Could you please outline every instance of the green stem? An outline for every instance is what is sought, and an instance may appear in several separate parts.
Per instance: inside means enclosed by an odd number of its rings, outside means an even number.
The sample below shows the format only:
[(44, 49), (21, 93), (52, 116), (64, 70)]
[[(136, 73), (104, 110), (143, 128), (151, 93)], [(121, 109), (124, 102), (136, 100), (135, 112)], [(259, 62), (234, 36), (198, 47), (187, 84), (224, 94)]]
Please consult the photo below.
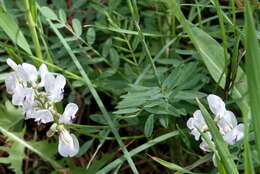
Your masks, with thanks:
[[(90, 133), (87, 132), (76, 128), (71, 128), (74, 130), (80, 133), (90, 137), (99, 139), (108, 140), (116, 140), (116, 138), (114, 137), (108, 137), (94, 134)], [(146, 137), (143, 135), (139, 135), (141, 136), (132, 136), (120, 137), (121, 140), (138, 139), (140, 139)]]
[[(29, 0), (24, 0), (24, 3), (26, 11), (26, 16), (28, 23), (29, 28), (31, 33), (34, 45), (35, 53), (38, 58), (42, 59), (42, 55), (41, 48), (38, 38), (38, 36), (36, 30), (36, 24), (32, 16), (32, 13), (31, 13)], [(35, 64), (39, 65), (38, 63)]]
[[(108, 126), (92, 125), (85, 125), (75, 124), (72, 124), (68, 125), (68, 127), (73, 128), (80, 128), (95, 129), (110, 129), (110, 127)], [(137, 124), (125, 124), (123, 125), (118, 125), (117, 128), (123, 128), (130, 127), (135, 125)]]

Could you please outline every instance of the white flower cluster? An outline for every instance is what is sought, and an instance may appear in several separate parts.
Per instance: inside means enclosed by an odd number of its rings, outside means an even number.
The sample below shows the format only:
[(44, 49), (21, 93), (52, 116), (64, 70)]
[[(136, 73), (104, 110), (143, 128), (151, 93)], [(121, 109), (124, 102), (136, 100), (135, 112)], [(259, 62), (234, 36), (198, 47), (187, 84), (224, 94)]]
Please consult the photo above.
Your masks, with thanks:
[[(221, 98), (215, 95), (211, 94), (207, 97), (208, 104), (210, 109), (215, 116), (214, 120), (216, 123), (222, 136), (223, 136), (224, 141), (231, 145), (235, 145), (234, 144), (242, 139), (244, 135), (244, 124), (238, 124), (235, 115), (230, 111), (225, 109), (225, 104)], [(187, 127), (191, 130), (191, 134), (194, 135), (196, 140), (199, 140), (200, 136), (200, 132), (204, 132), (207, 137), (211, 140), (212, 140), (212, 136), (208, 129), (208, 127), (200, 110), (196, 110), (193, 115), (187, 122)], [(200, 145), (200, 147), (203, 151), (210, 152), (212, 151), (205, 139), (202, 136), (202, 142)], [(215, 167), (216, 165), (215, 156), (213, 156), (213, 160)]]
[(25, 119), (33, 119), (39, 123), (44, 123), (54, 122), (47, 134), (51, 137), (55, 132), (59, 132), (59, 141), (58, 150), (61, 155), (65, 157), (70, 157), (74, 156), (78, 153), (79, 149), (79, 144), (78, 140), (74, 134), (70, 134), (68, 130), (65, 129), (64, 124), (72, 124), (72, 122), (75, 117), (75, 115), (78, 110), (78, 106), (74, 103), (70, 103), (66, 106), (63, 114), (59, 114), (55, 109), (54, 103), (59, 102), (63, 99), (64, 87), (66, 83), (66, 80), (63, 75), (58, 75), (54, 76), (52, 73), (48, 72), (47, 66), (43, 63), (40, 67), (38, 72), (36, 67), (30, 64), (24, 63), (18, 66), (12, 59), (7, 59), (7, 63), (14, 71), (9, 74), (5, 81), (7, 92), (12, 95), (12, 104), (18, 106), (22, 107), (25, 115)]

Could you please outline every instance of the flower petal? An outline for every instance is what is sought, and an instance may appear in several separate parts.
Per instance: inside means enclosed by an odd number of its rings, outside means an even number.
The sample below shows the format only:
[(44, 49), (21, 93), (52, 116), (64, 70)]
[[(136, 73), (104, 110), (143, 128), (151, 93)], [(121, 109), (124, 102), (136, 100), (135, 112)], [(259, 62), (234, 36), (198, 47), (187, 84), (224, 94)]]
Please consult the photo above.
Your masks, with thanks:
[(207, 99), (209, 106), (210, 110), (217, 116), (221, 117), (223, 116), (225, 111), (226, 111), (225, 104), (221, 98), (215, 95), (211, 94), (209, 95), (208, 95)]
[(56, 88), (62, 89), (61, 88), (63, 89), (66, 83), (66, 80), (64, 76), (62, 75), (57, 75), (55, 82), (56, 84)]
[(194, 118), (192, 117), (188, 119), (187, 123), (187, 127), (190, 129), (194, 129), (195, 128), (194, 125)]
[(34, 113), (34, 115), (35, 121), (46, 124), (46, 123), (51, 122), (53, 121), (53, 117), (50, 111), (46, 109), (42, 110), (39, 110)]
[(47, 73), (44, 77), (44, 83), (45, 81), (44, 86), (44, 87), (47, 93), (52, 93), (50, 92), (54, 89), (55, 83), (55, 78), (51, 73)]
[(59, 75), (55, 78), (52, 74), (48, 73), (45, 76), (45, 83), (44, 85), (45, 89), (49, 96), (48, 99), (54, 102), (58, 102), (62, 100), (63, 99), (64, 87), (66, 83), (64, 76), (60, 75)]
[(28, 81), (33, 82), (35, 82), (37, 79), (38, 73), (36, 67), (32, 65), (27, 63), (23, 63), (22, 66), (23, 70), (27, 73), (26, 74)]
[(208, 152), (212, 152), (212, 150), (208, 145), (206, 141), (202, 141), (202, 142), (199, 146), (203, 151)]
[(8, 58), (6, 62), (13, 70), (16, 70), (17, 69), (17, 65), (12, 59)]
[(19, 85), (16, 77), (16, 73), (15, 72), (11, 72), (7, 77), (5, 80), (6, 89), (9, 94), (14, 94), (17, 87)]
[(39, 73), (41, 78), (41, 82), (40, 82), (39, 86), (42, 86), (40, 87), (44, 86), (45, 79), (45, 75), (48, 73), (48, 69), (46, 65), (44, 64), (42, 64), (39, 68)]
[(65, 108), (63, 115), (60, 116), (59, 121), (61, 123), (68, 124), (72, 124), (72, 120), (75, 118), (75, 114), (76, 114), (78, 110), (78, 106), (77, 105), (73, 103), (69, 103)]
[(60, 133), (59, 139), (58, 150), (59, 154), (65, 157), (72, 157), (76, 155), (78, 153), (79, 149), (79, 144), (78, 140), (74, 134), (69, 134), (67, 130), (64, 131), (66, 132), (62, 131)]
[(244, 134), (244, 124), (240, 124), (238, 125), (233, 129), (225, 135), (224, 134), (223, 138), (228, 144), (233, 145), (237, 142), (241, 140), (243, 138)]
[(224, 116), (219, 120), (217, 124), (219, 128), (221, 133), (224, 134), (225, 134), (233, 129), (237, 124), (237, 120), (234, 114), (232, 113), (234, 112), (229, 111), (225, 111)]
[(33, 99), (34, 92), (33, 89), (29, 88), (24, 88), (18, 87), (15, 92), (12, 98), (12, 103), (13, 105), (22, 106), (26, 100), (30, 100)]
[(200, 133), (196, 128), (192, 130), (191, 133), (193, 135), (194, 135), (196, 141), (198, 141), (200, 137)]

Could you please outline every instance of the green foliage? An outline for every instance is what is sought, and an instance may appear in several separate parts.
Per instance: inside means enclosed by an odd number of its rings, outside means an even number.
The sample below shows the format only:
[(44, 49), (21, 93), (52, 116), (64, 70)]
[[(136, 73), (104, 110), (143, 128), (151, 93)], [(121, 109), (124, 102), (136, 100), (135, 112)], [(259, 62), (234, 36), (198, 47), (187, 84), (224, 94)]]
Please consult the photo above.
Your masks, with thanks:
[[(0, 159), (0, 163), (10, 164), (9, 168), (13, 171), (18, 174), (22, 174), (23, 173), (22, 170), (23, 160), (24, 160), (26, 156), (24, 152), (25, 150), (25, 146), (22, 144), (14, 141), (13, 142), (11, 138), (10, 141), (12, 144), (11, 143), (10, 147), (0, 146), (0, 150), (2, 150), (8, 153), (8, 157), (1, 157)], [(8, 132), (14, 135), (12, 136), (20, 137), (22, 140), (24, 132), (16, 133), (12, 132)], [(6, 134), (7, 136), (9, 135), (7, 134)]]
[(24, 36), (22, 32), (19, 28), (16, 22), (12, 17), (12, 16), (5, 11), (2, 7), (1, 5), (0, 7), (0, 26), (3, 30), (9, 37), (12, 40), (14, 44), (19, 46), (20, 47), (25, 51), (30, 54), (31, 54), (31, 51), (29, 45)]
[[(48, 162), (55, 170), (51, 171), (56, 174), (61, 167), (63, 172), (104, 174), (112, 171), (116, 173), (144, 173), (149, 168), (149, 173), (158, 172), (169, 173), (173, 169), (180, 173), (188, 173), (192, 170), (196, 173), (252, 173), (259, 168), (259, 157), (255, 154), (259, 150), (257, 129), (259, 125), (256, 116), (258, 112), (257, 107), (259, 95), (257, 76), (258, 72), (259, 38), (259, 17), (257, 4), (253, 1), (245, 1), (244, 6), (233, 0), (227, 2), (215, 0), (210, 1), (200, 0), (193, 1), (155, 0), (127, 0), (87, 1), (83, 0), (61, 1), (34, 1), (28, 0), (16, 1), (0, 0), (0, 87), (4, 90), (4, 81), (9, 71), (5, 61), (7, 57), (11, 57), (18, 63), (26, 62), (38, 64), (45, 63), (51, 71), (65, 75), (67, 80), (64, 103), (59, 104), (59, 110), (68, 102), (76, 102), (80, 107), (76, 122), (68, 126), (80, 140), (81, 150), (74, 159), (66, 158), (57, 161), (57, 138), (46, 139), (45, 132), (49, 125), (37, 134), (31, 136), (31, 121), (24, 121), (29, 126), (26, 130), (21, 110), (13, 107), (8, 101), (6, 91), (1, 92), (0, 129), (6, 138), (0, 148), (10, 156), (0, 158), (12, 170), (17, 173), (23, 173), (23, 161), (29, 157), (24, 154), (28, 149), (38, 156), (33, 159)], [(219, 160), (219, 169), (213, 167), (211, 160), (212, 154), (204, 155), (194, 138), (188, 135), (186, 121), (198, 107), (195, 101), (198, 97), (203, 104), (206, 96), (211, 93), (217, 94), (227, 101), (227, 109), (232, 110), (245, 126), (244, 142), (228, 149), (215, 129), (210, 116), (205, 115), (214, 139)], [(40, 162), (33, 168), (29, 169), (41, 173), (42, 168), (50, 168), (47, 163)], [(29, 135), (35, 139), (26, 141), (23, 139)], [(152, 154), (154, 161), (150, 161), (147, 154)], [(34, 129), (40, 129), (41, 125), (35, 125)], [(242, 58), (246, 53), (246, 61)], [(116, 151), (122, 151), (122, 153), (112, 153)]]

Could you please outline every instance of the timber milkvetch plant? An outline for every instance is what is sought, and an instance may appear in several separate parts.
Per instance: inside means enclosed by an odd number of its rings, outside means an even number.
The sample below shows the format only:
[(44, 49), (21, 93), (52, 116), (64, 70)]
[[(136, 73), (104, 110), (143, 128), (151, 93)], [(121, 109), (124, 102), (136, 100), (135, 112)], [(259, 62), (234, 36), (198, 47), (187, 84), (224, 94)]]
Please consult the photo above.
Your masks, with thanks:
[(58, 113), (55, 108), (55, 103), (59, 102), (63, 99), (64, 91), (64, 87), (66, 83), (66, 80), (63, 75), (60, 74), (55, 76), (49, 72), (47, 67), (44, 63), (40, 66), (38, 72), (35, 66), (25, 63), (17, 65), (12, 59), (7, 59), (7, 63), (14, 71), (9, 74), (5, 80), (6, 88), (8, 93), (12, 95), (12, 104), (16, 106), (21, 106), (25, 115), (25, 119), (34, 119), (35, 122), (45, 124), (50, 122), (54, 122), (47, 133), (47, 136), (52, 136), (55, 132), (59, 133), (59, 138), (58, 151), (62, 156), (66, 157), (70, 157), (74, 156), (78, 153), (79, 149), (79, 144), (78, 140), (75, 135), (70, 133), (65, 126), (67, 124), (72, 124), (72, 123), (76, 116), (76, 112), (78, 111), (78, 106), (73, 103), (69, 103), (65, 108), (63, 114)]
[[(214, 115), (214, 121), (217, 125), (219, 129), (219, 131), (222, 136), (224, 141), (229, 144), (232, 145), (239, 141), (243, 138), (244, 134), (244, 124), (238, 124), (237, 120), (233, 112), (226, 110), (225, 104), (223, 100), (219, 97), (215, 95), (211, 94), (207, 96), (207, 98), (208, 104), (211, 111)], [(193, 117), (189, 118), (187, 122), (187, 127), (191, 130), (191, 134), (195, 136), (195, 140), (197, 140), (198, 141), (201, 136), (201, 132), (203, 132), (208, 138), (213, 145), (215, 144), (212, 140), (212, 136), (205, 121), (202, 113), (201, 110), (196, 110), (193, 115)], [(202, 137), (202, 144), (201, 142), (200, 147), (203, 151), (207, 152), (211, 152), (213, 151), (208, 144), (206, 140)], [(215, 156), (213, 156), (213, 160), (215, 167), (216, 165)]]

